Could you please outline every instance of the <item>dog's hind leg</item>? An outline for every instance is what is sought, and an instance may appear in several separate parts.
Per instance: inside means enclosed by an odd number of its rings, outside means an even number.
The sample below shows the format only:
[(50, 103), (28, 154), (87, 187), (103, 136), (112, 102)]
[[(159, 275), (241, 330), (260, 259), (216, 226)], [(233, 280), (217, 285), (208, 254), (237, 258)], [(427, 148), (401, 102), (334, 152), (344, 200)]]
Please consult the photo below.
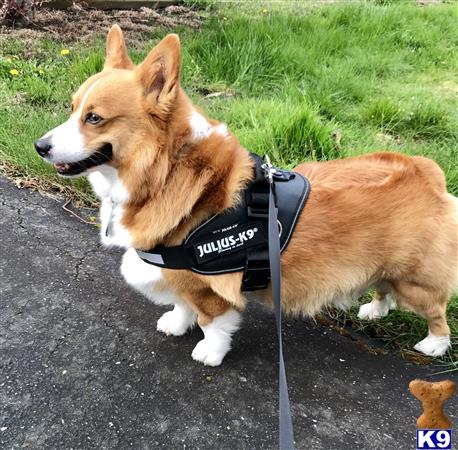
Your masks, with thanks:
[(120, 270), (127, 283), (137, 291), (156, 304), (167, 305), (174, 305), (174, 309), (165, 313), (158, 321), (157, 326), (157, 330), (169, 335), (179, 336), (185, 334), (187, 330), (195, 324), (197, 315), (192, 308), (181, 299), (165, 279), (161, 268), (146, 263), (140, 259), (135, 250), (132, 248), (127, 250), (123, 256), (122, 262)]
[(387, 316), (389, 312), (394, 306), (392, 300), (387, 292), (380, 290), (376, 290), (372, 302), (362, 305), (359, 310), (358, 317), (365, 320), (372, 320), (380, 318)]
[(426, 338), (414, 345), (414, 349), (429, 356), (435, 357), (444, 355), (451, 344), (450, 339), (450, 330), (446, 320), (446, 307), (448, 299), (448, 295), (444, 294), (438, 294), (436, 290), (432, 288), (426, 288), (407, 282), (399, 282), (395, 284), (395, 295), (399, 305), (411, 310), (427, 320), (429, 332)]

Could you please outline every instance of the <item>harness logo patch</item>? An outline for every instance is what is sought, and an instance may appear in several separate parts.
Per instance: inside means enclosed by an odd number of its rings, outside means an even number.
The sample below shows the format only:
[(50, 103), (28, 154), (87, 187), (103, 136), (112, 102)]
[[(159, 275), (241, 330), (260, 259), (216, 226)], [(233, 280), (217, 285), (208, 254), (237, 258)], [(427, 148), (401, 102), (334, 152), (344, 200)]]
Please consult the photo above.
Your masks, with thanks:
[(252, 227), (248, 228), (244, 228), (239, 230), (235, 229), (232, 233), (216, 239), (195, 245), (194, 247), (196, 256), (199, 262), (210, 260), (224, 253), (235, 251), (247, 246), (255, 245), (264, 241), (263, 240), (257, 227)]

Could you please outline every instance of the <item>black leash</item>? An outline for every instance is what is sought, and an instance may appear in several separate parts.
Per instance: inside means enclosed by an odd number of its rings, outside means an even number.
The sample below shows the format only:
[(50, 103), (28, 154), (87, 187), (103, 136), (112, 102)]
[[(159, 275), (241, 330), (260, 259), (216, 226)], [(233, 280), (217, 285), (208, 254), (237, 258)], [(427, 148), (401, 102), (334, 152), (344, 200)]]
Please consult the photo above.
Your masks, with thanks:
[(294, 436), (286, 376), (283, 354), (282, 339), (281, 308), (281, 281), (280, 244), (278, 222), (277, 215), (278, 209), (275, 203), (275, 185), (273, 179), (272, 167), (269, 158), (266, 156), (266, 163), (263, 167), (270, 186), (269, 191), (268, 237), (271, 284), (272, 295), (274, 303), (274, 308), (278, 338), (279, 354), (279, 450), (294, 450)]

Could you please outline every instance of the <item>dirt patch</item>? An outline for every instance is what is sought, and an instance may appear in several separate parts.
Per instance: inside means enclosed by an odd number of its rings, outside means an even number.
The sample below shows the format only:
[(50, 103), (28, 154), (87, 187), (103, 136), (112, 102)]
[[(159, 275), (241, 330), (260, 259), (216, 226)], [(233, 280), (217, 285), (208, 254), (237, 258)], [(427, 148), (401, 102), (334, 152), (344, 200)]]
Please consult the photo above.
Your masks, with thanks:
[(401, 145), (402, 141), (400, 137), (398, 136), (387, 133), (380, 132), (376, 134), (376, 140), (380, 142), (385, 145), (389, 145), (394, 143), (397, 145)]
[(37, 11), (29, 24), (20, 28), (8, 27), (4, 26), (0, 27), (0, 41), (13, 35), (22, 39), (32, 40), (46, 36), (66, 42), (78, 41), (83, 42), (92, 40), (95, 35), (105, 34), (112, 24), (118, 23), (123, 30), (127, 41), (131, 44), (144, 40), (151, 32), (157, 29), (168, 29), (178, 26), (183, 26), (191, 28), (198, 28), (202, 25), (206, 12), (183, 6), (172, 5), (159, 10), (143, 7), (136, 10), (97, 10), (86, 7), (83, 3), (74, 3), (72, 7), (67, 10), (55, 10), (44, 8)]
[(450, 96), (458, 96), (458, 83), (457, 83), (453, 81), (445, 81), (443, 82), (437, 86), (437, 89), (443, 94)]

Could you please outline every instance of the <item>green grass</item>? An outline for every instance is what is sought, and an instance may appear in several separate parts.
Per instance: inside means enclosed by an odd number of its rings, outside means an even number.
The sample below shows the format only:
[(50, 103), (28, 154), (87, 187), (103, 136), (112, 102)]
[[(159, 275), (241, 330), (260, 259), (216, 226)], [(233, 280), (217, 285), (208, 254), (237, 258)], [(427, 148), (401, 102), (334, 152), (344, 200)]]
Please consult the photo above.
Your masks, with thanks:
[[(315, 6), (311, 2), (302, 7), (273, 6), (252, 2), (211, 6), (214, 12), (201, 30), (178, 29), (183, 45), (182, 83), (192, 99), (213, 117), (224, 121), (239, 137), (243, 145), (253, 151), (271, 154), (276, 163), (290, 167), (303, 160), (335, 158), (386, 149), (428, 156), (436, 160), (445, 171), (450, 192), (458, 195), (458, 43), (458, 5), (454, 3), (431, 7), (418, 7), (412, 2), (379, 1), (358, 3), (342, 2), (329, 6)], [(19, 170), (25, 176), (57, 182), (54, 172), (36, 157), (32, 145), (36, 138), (63, 120), (68, 115), (70, 95), (87, 76), (101, 69), (103, 62), (103, 39), (99, 37), (90, 45), (41, 39), (25, 42), (11, 36), (2, 41), (0, 68), (0, 161)], [(426, 332), (426, 323), (412, 314), (397, 311), (374, 326), (354, 321), (357, 327), (383, 329), (384, 336), (403, 348), (420, 339)], [(448, 312), (455, 346), (442, 362), (458, 361), (458, 298), (450, 304)], [(133, 60), (139, 62), (164, 33), (157, 29), (149, 36), (145, 36), (132, 53)], [(88, 193), (87, 185), (80, 181), (75, 185), (78, 193)], [(67, 57), (59, 54), (63, 47), (71, 50)], [(205, 97), (211, 92), (223, 92), (219, 97)], [(10, 75), (10, 69), (18, 69), (19, 75)]]

